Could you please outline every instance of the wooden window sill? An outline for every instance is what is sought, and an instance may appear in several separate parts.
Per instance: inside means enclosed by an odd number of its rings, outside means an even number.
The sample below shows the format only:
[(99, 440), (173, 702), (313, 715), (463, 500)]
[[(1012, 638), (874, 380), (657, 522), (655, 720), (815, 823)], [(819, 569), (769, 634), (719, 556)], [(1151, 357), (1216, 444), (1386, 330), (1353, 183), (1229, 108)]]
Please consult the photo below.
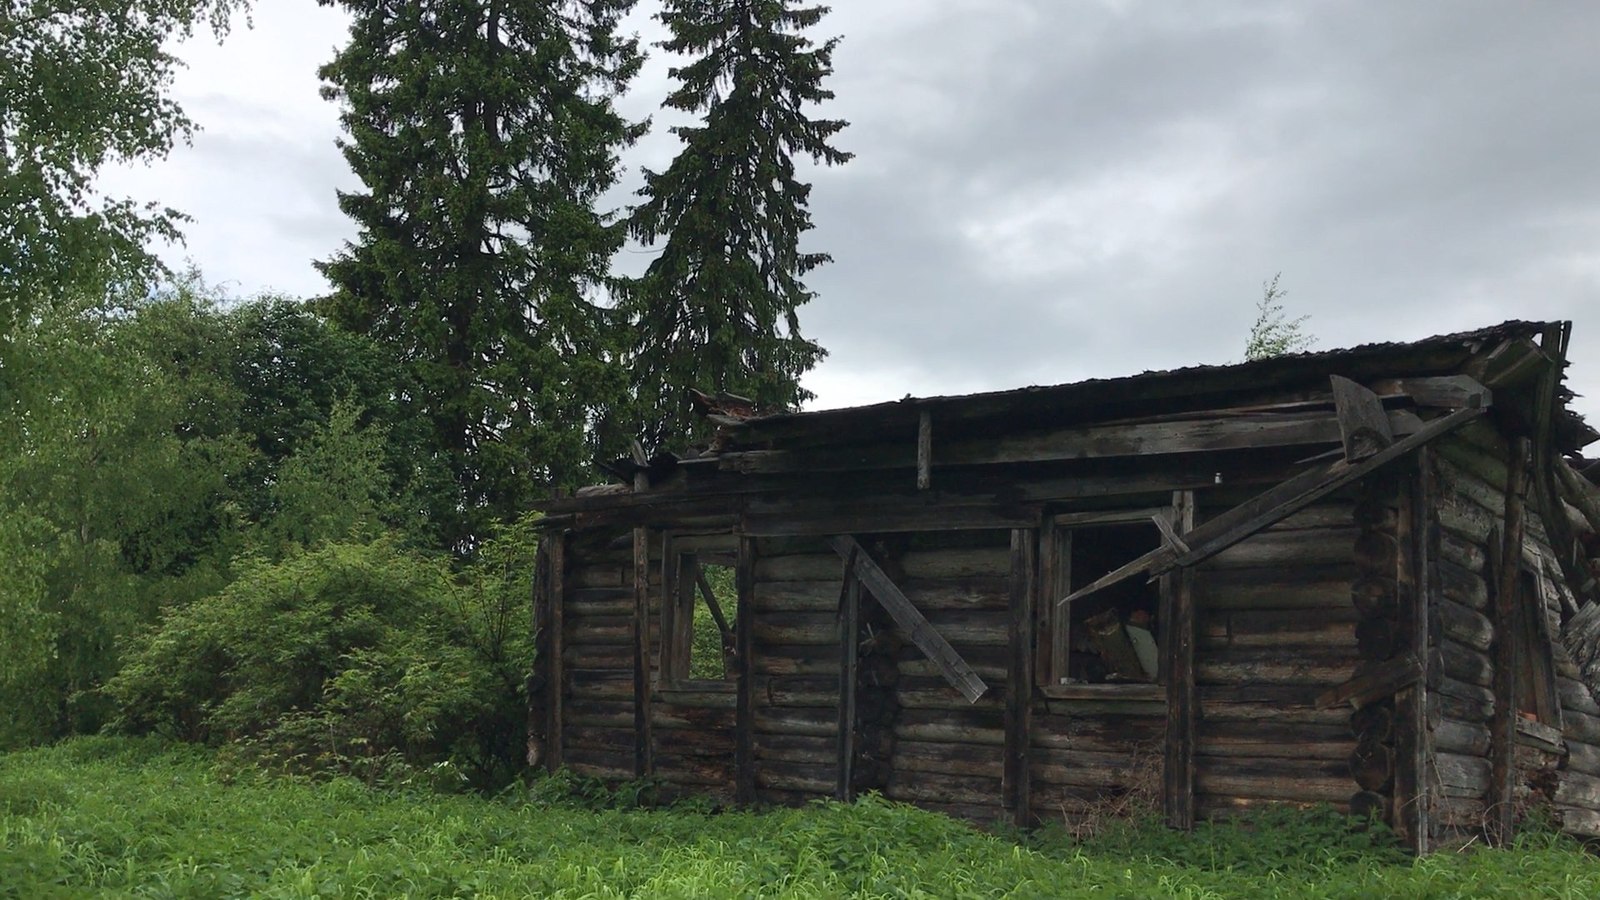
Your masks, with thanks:
[(1041, 686), (1038, 690), (1043, 697), (1053, 700), (1112, 701), (1127, 701), (1134, 700), (1165, 701), (1167, 686), (1157, 683), (1102, 683), (1098, 684), (1066, 684)]

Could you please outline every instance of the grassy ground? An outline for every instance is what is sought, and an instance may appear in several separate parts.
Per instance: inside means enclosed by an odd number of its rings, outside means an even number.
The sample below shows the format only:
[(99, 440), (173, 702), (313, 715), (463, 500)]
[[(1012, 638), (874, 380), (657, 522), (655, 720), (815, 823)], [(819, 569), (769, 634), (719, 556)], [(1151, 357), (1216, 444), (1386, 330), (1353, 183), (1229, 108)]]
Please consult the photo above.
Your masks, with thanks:
[(1465, 852), (1410, 862), (1386, 846), (1383, 834), (1351, 832), (1333, 815), (1304, 815), (1257, 822), (1252, 829), (1217, 826), (1186, 837), (1151, 828), (1123, 830), (1080, 845), (1050, 834), (1021, 845), (928, 813), (877, 801), (757, 814), (601, 809), (539, 798), (554, 791), (520, 791), (494, 799), (371, 790), (349, 780), (312, 784), (270, 778), (230, 776), (203, 752), (138, 741), (87, 738), (49, 749), (0, 756), (0, 896), (320, 897), (721, 897), (725, 896), (866, 897), (1600, 897), (1600, 864), (1576, 845), (1551, 835), (1528, 837), (1513, 850)]

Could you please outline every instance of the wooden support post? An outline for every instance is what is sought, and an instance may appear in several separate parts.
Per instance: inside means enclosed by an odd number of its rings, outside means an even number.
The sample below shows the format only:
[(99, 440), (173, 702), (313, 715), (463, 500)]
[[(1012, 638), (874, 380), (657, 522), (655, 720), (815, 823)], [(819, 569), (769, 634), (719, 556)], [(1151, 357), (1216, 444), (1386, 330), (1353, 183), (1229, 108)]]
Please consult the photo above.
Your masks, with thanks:
[(855, 574), (912, 642), (939, 667), (941, 674), (971, 702), (976, 702), (988, 689), (987, 685), (922, 614), (854, 538), (848, 535), (833, 537), (830, 544), (843, 559), (854, 559)]
[(755, 801), (755, 781), (753, 747), (753, 728), (754, 686), (753, 667), (754, 645), (753, 637), (755, 614), (753, 608), (753, 597), (755, 581), (755, 538), (740, 536), (736, 565), (736, 583), (735, 648), (737, 669), (735, 723), (735, 803), (747, 806)]
[(1008, 637), (1010, 649), (1005, 701), (1004, 726), (1005, 737), (1002, 794), (1013, 825), (1024, 829), (1032, 824), (1030, 769), (1033, 694), (1034, 612), (1038, 588), (1036, 581), (1038, 530), (1013, 529), (1011, 540), (1011, 556)]
[(549, 539), (547, 586), (547, 613), (545, 625), (548, 632), (544, 645), (548, 658), (546, 673), (545, 732), (546, 736), (545, 763), (547, 769), (554, 771), (562, 765), (563, 715), (564, 648), (563, 644), (566, 553), (567, 534), (563, 531), (552, 534)]
[(650, 709), (652, 664), (649, 627), (649, 529), (637, 526), (633, 531), (634, 644), (633, 650), (634, 736), (634, 765), (636, 777), (645, 777), (652, 773), (651, 713)]
[[(1164, 608), (1161, 612), (1166, 655), (1162, 665), (1167, 682), (1168, 713), (1163, 786), (1164, 809), (1169, 827), (1186, 830), (1194, 825), (1194, 757), (1196, 741), (1197, 700), (1194, 651), (1196, 627), (1192, 570), (1180, 569), (1164, 576), (1162, 595)], [(1179, 537), (1194, 528), (1195, 502), (1193, 491), (1178, 491), (1173, 494), (1172, 529)]]
[(1371, 390), (1347, 378), (1333, 374), (1330, 380), (1346, 461), (1353, 463), (1371, 456), (1391, 445), (1394, 439), (1389, 420), (1380, 400)]
[(856, 716), (860, 622), (860, 582), (855, 573), (855, 559), (854, 552), (844, 565), (838, 616), (841, 666), (840, 671), (837, 734), (837, 781), (835, 797), (844, 803), (854, 800), (853, 767), (856, 750), (857, 723)]
[(1491, 749), (1491, 779), (1486, 805), (1491, 842), (1501, 845), (1510, 842), (1514, 824), (1513, 808), (1515, 765), (1514, 758), (1519, 685), (1516, 631), (1519, 596), (1519, 578), (1524, 531), (1527, 472), (1530, 443), (1526, 437), (1513, 441), (1505, 491), (1505, 515), (1494, 580), (1493, 620), (1495, 632), (1493, 689), (1494, 693), (1494, 710), (1490, 725)]
[(931, 456), (932, 450), (931, 443), (932, 437), (931, 414), (924, 409), (919, 416), (917, 447), (917, 486), (919, 490), (928, 490), (931, 484)]
[(1431, 452), (1426, 447), (1418, 453), (1415, 474), (1401, 490), (1401, 506), (1396, 520), (1395, 541), (1398, 555), (1395, 578), (1399, 633), (1404, 636), (1398, 645), (1409, 648), (1416, 661), (1417, 677), (1394, 691), (1395, 715), (1393, 759), (1393, 826), (1402, 843), (1420, 855), (1428, 852), (1431, 836), (1430, 743), (1427, 716), (1428, 623), (1431, 606), (1437, 603), (1432, 564), (1436, 494), (1433, 484)]

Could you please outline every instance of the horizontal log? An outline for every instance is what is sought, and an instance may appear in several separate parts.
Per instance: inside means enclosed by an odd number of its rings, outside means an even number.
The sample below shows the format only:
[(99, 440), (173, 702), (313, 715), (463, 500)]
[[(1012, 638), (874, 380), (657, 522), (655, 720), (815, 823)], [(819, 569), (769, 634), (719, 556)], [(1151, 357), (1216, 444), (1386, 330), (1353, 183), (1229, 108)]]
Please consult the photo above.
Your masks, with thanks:
[(797, 581), (827, 581), (831, 579), (836, 583), (843, 578), (843, 564), (835, 554), (829, 552), (771, 556), (758, 556), (755, 563), (755, 571), (759, 594), (761, 585), (770, 582)]
[(605, 669), (632, 672), (632, 651), (630, 646), (618, 644), (587, 644), (569, 643), (562, 648), (563, 660), (566, 665), (588, 669), (601, 670)]
[(1359, 819), (1373, 819), (1386, 822), (1392, 820), (1393, 798), (1387, 793), (1362, 790), (1352, 795), (1349, 801), (1349, 814)]
[(831, 645), (786, 645), (758, 644), (751, 661), (755, 675), (837, 675), (840, 667), (838, 641)]
[(1567, 833), (1586, 838), (1600, 838), (1600, 812), (1588, 809), (1570, 808), (1556, 810), (1560, 821), (1562, 830)]
[(1388, 576), (1396, 571), (1398, 556), (1398, 542), (1394, 535), (1382, 532), (1365, 530), (1355, 536), (1353, 546), (1345, 551), (1353, 561), (1357, 571), (1365, 576)]
[(1348, 763), (1352, 777), (1361, 789), (1374, 792), (1391, 790), (1395, 774), (1395, 756), (1393, 748), (1375, 739), (1365, 738), (1359, 741), (1348, 757)]
[(1483, 545), (1488, 539), (1496, 519), (1487, 509), (1458, 493), (1444, 492), (1436, 507), (1441, 528), (1471, 544)]
[[(714, 690), (709, 687), (703, 689), (685, 688), (659, 688), (651, 695), (654, 703), (666, 707), (692, 707), (733, 710), (736, 705), (736, 694), (731, 690)], [(729, 688), (733, 687), (733, 682), (724, 682)]]
[(1464, 440), (1457, 438), (1441, 440), (1436, 446), (1439, 456), (1488, 485), (1505, 485), (1507, 469), (1504, 456), (1491, 453)]
[(1469, 542), (1449, 532), (1441, 531), (1439, 544), (1441, 559), (1455, 564), (1471, 572), (1480, 573), (1484, 571), (1487, 558), (1484, 548), (1480, 545)]
[(1048, 749), (1037, 749), (1030, 755), (1030, 778), (1039, 783), (1122, 790), (1159, 784), (1163, 762), (1162, 757), (1153, 752), (1145, 756), (1130, 756), (1125, 753), (1101, 753)]
[(940, 502), (938, 497), (904, 498), (890, 496), (877, 498), (871, 505), (862, 506), (857, 497), (832, 499), (824, 498), (787, 499), (781, 506), (768, 510), (751, 509), (741, 518), (740, 531), (751, 536), (831, 535), (850, 533), (926, 532), (948, 530), (1024, 528), (1038, 525), (1038, 511), (1012, 503)]
[[(1293, 755), (1298, 752), (1293, 745), (1312, 746), (1327, 744), (1338, 745), (1343, 749), (1329, 758), (1343, 758), (1352, 747), (1353, 741), (1346, 726), (1338, 722), (1316, 723), (1279, 721), (1269, 718), (1256, 721), (1201, 718), (1197, 724), (1197, 752), (1202, 755), (1227, 755), (1276, 757)], [(1281, 749), (1268, 753), (1239, 752), (1237, 748), (1257, 744)]]
[(760, 789), (832, 796), (837, 785), (837, 778), (834, 767), (763, 759), (756, 767), (755, 778), (756, 786)]
[(633, 640), (633, 620), (631, 614), (624, 616), (582, 617), (574, 615), (565, 616), (564, 640), (571, 644), (608, 644), (627, 645)]
[(1487, 827), (1488, 822), (1483, 796), (1435, 796), (1430, 808), (1430, 815), (1437, 824), (1451, 828), (1481, 831)]
[(1276, 568), (1348, 563), (1351, 559), (1351, 543), (1359, 532), (1353, 525), (1335, 528), (1283, 531), (1266, 530), (1231, 546), (1207, 560), (1207, 570), (1223, 570), (1245, 568)]
[(832, 708), (820, 708), (809, 710), (790, 708), (779, 710), (758, 709), (753, 713), (753, 729), (755, 734), (786, 734), (820, 736), (835, 736), (837, 732), (837, 710)]
[(1589, 775), (1600, 776), (1600, 746), (1571, 740), (1566, 740), (1567, 755), (1564, 765), (1566, 769)]
[(899, 768), (892, 773), (883, 795), (892, 800), (915, 803), (930, 802), (983, 805), (990, 804), (997, 806), (1002, 802), (1001, 779), (908, 771)]
[(632, 729), (609, 727), (568, 725), (563, 732), (564, 744), (568, 746), (613, 747), (632, 747), (634, 738)]
[(1469, 756), (1442, 751), (1435, 754), (1434, 763), (1441, 791), (1445, 796), (1462, 797), (1484, 797), (1489, 787), (1491, 768), (1489, 760), (1478, 756)]
[(1140, 749), (1153, 750), (1165, 741), (1165, 717), (1087, 716), (1061, 716), (1036, 713), (1031, 744), (1035, 747), (1126, 754)]
[(793, 762), (813, 763), (819, 760), (831, 759), (836, 751), (836, 737), (831, 735), (782, 734), (756, 732), (751, 739), (755, 758), (759, 760), (775, 760)]
[(838, 701), (839, 680), (837, 675), (816, 675), (812, 676), (755, 676), (753, 688), (759, 705), (774, 707), (823, 707), (836, 705)]
[(1600, 707), (1589, 688), (1576, 679), (1568, 677), (1557, 677), (1556, 684), (1562, 709), (1580, 712), (1593, 716), (1600, 716)]
[(1333, 609), (1347, 608), (1351, 605), (1349, 578), (1303, 580), (1295, 577), (1294, 571), (1274, 573), (1245, 570), (1203, 570), (1194, 577), (1196, 604), (1200, 610), (1246, 610)]
[(893, 766), (896, 770), (1001, 778), (1003, 769), (1003, 759), (999, 749), (984, 753), (970, 744), (957, 744), (900, 740), (894, 744), (892, 760)]
[(1447, 694), (1434, 690), (1427, 694), (1428, 714), (1431, 720), (1455, 720), (1470, 723), (1486, 723), (1493, 712), (1493, 702)]
[(1351, 713), (1348, 727), (1349, 733), (1357, 737), (1366, 737), (1392, 744), (1394, 736), (1395, 710), (1393, 701), (1381, 701), (1367, 704)]
[(1563, 718), (1563, 730), (1569, 741), (1576, 741), (1600, 746), (1600, 718), (1577, 710), (1564, 711)]
[(567, 727), (584, 726), (606, 728), (624, 727), (632, 730), (634, 723), (633, 703), (587, 701), (580, 704), (576, 703), (567, 704), (564, 713), (564, 721)]
[(1556, 806), (1568, 806), (1600, 811), (1600, 777), (1585, 774), (1573, 771), (1567, 771), (1559, 774), (1555, 793), (1553, 799)]
[(1348, 813), (1350, 809), (1348, 798), (1336, 800), (1301, 801), (1265, 798), (1226, 796), (1197, 793), (1195, 797), (1196, 815), (1204, 820), (1222, 821), (1243, 816), (1256, 815), (1264, 810), (1272, 808), (1291, 808), (1302, 809), (1326, 803), (1338, 813)]
[(1351, 677), (1318, 696), (1316, 702), (1319, 707), (1330, 708), (1347, 703), (1358, 709), (1372, 703), (1384, 700), (1415, 683), (1422, 675), (1421, 663), (1414, 654), (1407, 653), (1401, 656), (1378, 663), (1362, 664)]
[(947, 742), (985, 746), (1004, 746), (1004, 729), (997, 721), (992, 728), (951, 722), (927, 721), (905, 721), (913, 716), (903, 714), (893, 725), (893, 733), (897, 741)]
[(968, 702), (962, 694), (946, 684), (942, 685), (936, 684), (930, 679), (902, 679), (895, 689), (894, 696), (903, 709), (960, 710), (965, 709), (989, 710), (998, 713), (1005, 708), (1005, 699), (1002, 692), (992, 691), (975, 701)]
[(631, 587), (597, 588), (577, 589), (569, 591), (563, 602), (564, 616), (614, 616), (631, 614), (634, 601)]
[(1436, 456), (1435, 461), (1444, 492), (1469, 501), (1486, 511), (1494, 521), (1502, 519), (1504, 514), (1504, 482), (1491, 483), (1448, 459)]
[(1355, 646), (1363, 660), (1380, 662), (1390, 660), (1410, 649), (1410, 635), (1395, 619), (1379, 617), (1363, 617), (1353, 628)]
[(1349, 657), (1335, 656), (1284, 655), (1269, 651), (1264, 653), (1253, 650), (1235, 650), (1228, 653), (1203, 656), (1197, 661), (1197, 680), (1201, 685), (1259, 683), (1309, 685), (1332, 685), (1342, 682), (1355, 666), (1354, 652)]
[(1390, 575), (1358, 577), (1349, 588), (1351, 604), (1361, 615), (1376, 618), (1395, 618), (1398, 613), (1397, 587), (1395, 579)]
[(909, 551), (900, 555), (897, 562), (906, 579), (913, 580), (929, 579), (1008, 578), (1010, 570), (1010, 552), (1008, 543), (992, 547), (919, 551)]
[(625, 588), (631, 585), (631, 560), (626, 564), (621, 563), (611, 564), (575, 565), (568, 572), (569, 584), (574, 588), (580, 589), (593, 588)]
[(626, 765), (606, 765), (590, 760), (573, 760), (565, 762), (565, 766), (576, 775), (608, 782), (630, 781), (634, 776), (632, 757), (630, 753)]
[(1464, 722), (1452, 719), (1443, 719), (1432, 730), (1434, 744), (1437, 750), (1467, 756), (1486, 757), (1490, 747), (1490, 732), (1487, 726), (1476, 723)]
[(732, 754), (730, 746), (726, 759), (720, 762), (693, 755), (655, 750), (652, 755), (653, 767), (652, 776), (659, 780), (675, 784), (715, 786), (733, 784)]
[[(980, 677), (993, 684), (1003, 683), (1009, 672), (1008, 666), (1004, 661), (996, 662), (986, 659), (990, 654), (982, 652), (987, 650), (1004, 649), (992, 646), (971, 645), (960, 645), (959, 649), (973, 671)], [(898, 671), (900, 675), (914, 677), (940, 677), (940, 668), (936, 663), (923, 657), (912, 659), (903, 659), (898, 662)]]
[(1443, 596), (1436, 603), (1441, 632), (1444, 637), (1478, 651), (1487, 652), (1493, 644), (1494, 632), (1493, 624), (1487, 616), (1467, 606)]
[(1197, 759), (1195, 785), (1197, 793), (1263, 799), (1275, 799), (1302, 802), (1347, 802), (1355, 787), (1345, 760), (1225, 759)]
[(1491, 682), (1493, 674), (1493, 665), (1489, 656), (1482, 651), (1468, 647), (1453, 640), (1447, 639), (1442, 641), (1435, 651), (1435, 665), (1448, 677), (1487, 687)]
[(1164, 716), (1168, 713), (1165, 700), (1136, 700), (1114, 699), (1101, 700), (1077, 698), (1060, 700), (1046, 699), (1044, 703), (1046, 713), (1053, 715), (1122, 716), (1133, 717)]
[[(1210, 452), (1278, 446), (1336, 444), (1341, 441), (1336, 420), (1326, 412), (1286, 412), (1220, 416), (1216, 418), (1067, 428), (983, 438), (949, 440), (932, 448), (934, 467), (1017, 463)], [(915, 471), (917, 463), (914, 441), (900, 441), (890, 444), (795, 450), (725, 452), (718, 457), (718, 467), (743, 473), (824, 472), (902, 468)], [(1397, 413), (1392, 425), (1399, 433), (1413, 431), (1412, 420)]]
[(1287, 653), (1295, 645), (1305, 644), (1320, 647), (1347, 645), (1359, 616), (1353, 607), (1347, 605), (1337, 608), (1311, 608), (1288, 610), (1210, 610), (1203, 607), (1198, 619), (1197, 643), (1202, 649), (1219, 650), (1231, 647), (1271, 647)]
[(1442, 558), (1437, 565), (1440, 588), (1442, 595), (1474, 610), (1484, 611), (1488, 605), (1488, 586), (1486, 580), (1480, 575)]
[(651, 721), (653, 726), (667, 729), (712, 730), (720, 731), (733, 728), (734, 718), (732, 708), (714, 708), (691, 706), (667, 705), (654, 702), (651, 706)]

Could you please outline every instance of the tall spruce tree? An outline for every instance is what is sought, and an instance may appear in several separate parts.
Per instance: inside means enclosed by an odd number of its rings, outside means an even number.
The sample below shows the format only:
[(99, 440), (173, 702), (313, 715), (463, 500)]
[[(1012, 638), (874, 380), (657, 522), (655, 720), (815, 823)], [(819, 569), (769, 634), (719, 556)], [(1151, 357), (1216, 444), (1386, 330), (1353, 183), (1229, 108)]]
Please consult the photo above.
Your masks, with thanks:
[(681, 85), (667, 97), (666, 107), (704, 114), (701, 124), (673, 129), (683, 139), (683, 149), (664, 172), (645, 172), (646, 184), (629, 225), (635, 238), (651, 244), (665, 237), (663, 250), (633, 287), (628, 307), (636, 325), (633, 368), (643, 437), (657, 446), (694, 434), (687, 387), (747, 395), (763, 408), (793, 407), (812, 396), (798, 380), (825, 355), (824, 349), (801, 335), (796, 310), (814, 296), (800, 279), (830, 256), (798, 250), (799, 237), (813, 226), (807, 207), (810, 185), (797, 179), (794, 158), (798, 152), (826, 165), (842, 164), (852, 157), (828, 144), (846, 121), (809, 118), (805, 109), (834, 96), (821, 83), (831, 72), (837, 37), (817, 46), (802, 34), (822, 19), (828, 8), (799, 6), (792, 0), (667, 0), (659, 17), (673, 35), (661, 46), (692, 61), (670, 73)]
[(322, 71), (325, 97), (343, 102), (343, 152), (365, 189), (339, 195), (340, 206), (359, 226), (359, 237), (319, 267), (336, 288), (325, 306), (336, 321), (393, 347), (420, 388), (408, 404), (438, 433), (440, 454), (460, 485), (459, 502), (435, 511), (447, 536), (469, 545), (492, 521), (518, 512), (547, 487), (574, 483), (594, 451), (590, 423), (627, 388), (613, 345), (618, 331), (597, 298), (608, 278), (609, 261), (626, 237), (622, 223), (595, 205), (619, 177), (618, 151), (636, 140), (646, 126), (625, 121), (612, 104), (641, 66), (637, 40), (617, 35), (618, 22), (636, 0), (322, 0), (352, 13), (351, 42)]

